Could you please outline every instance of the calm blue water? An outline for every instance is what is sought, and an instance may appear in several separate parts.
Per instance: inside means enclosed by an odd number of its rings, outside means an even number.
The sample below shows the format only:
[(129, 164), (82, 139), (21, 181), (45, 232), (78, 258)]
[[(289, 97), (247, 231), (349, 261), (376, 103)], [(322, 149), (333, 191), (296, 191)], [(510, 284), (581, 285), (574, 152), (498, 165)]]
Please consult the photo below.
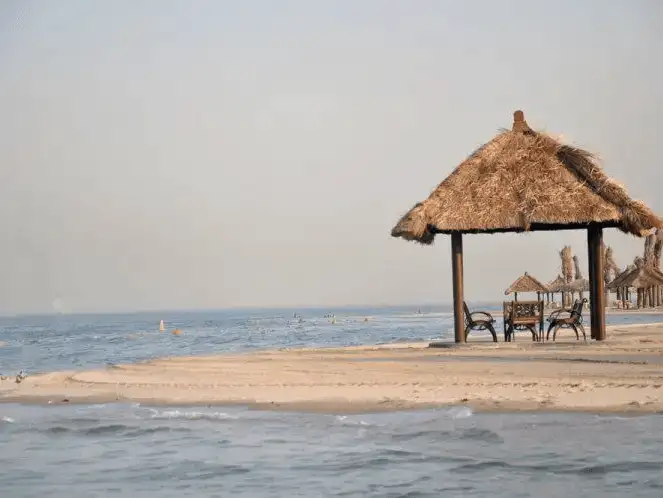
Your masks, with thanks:
[[(345, 416), (250, 411), (242, 408), (156, 407), (117, 404), (84, 406), (27, 406), (0, 403), (0, 497), (82, 497), (115, 496), (129, 497), (272, 496), (385, 496), (444, 496), (539, 497), (575, 496), (582, 490), (583, 496), (663, 496), (663, 417), (657, 415), (632, 418), (583, 414), (476, 414), (464, 407), (426, 411)], [(172, 355), (208, 354), (269, 348), (370, 344), (452, 337), (450, 309), (395, 309), (277, 310), (0, 318), (0, 374), (12, 374), (23, 368), (30, 373), (60, 369), (79, 369)], [(607, 315), (607, 323), (663, 322), (663, 315)], [(166, 321), (167, 333), (158, 332), (159, 319)], [(177, 337), (168, 332), (176, 327), (183, 332)], [(323, 315), (335, 313), (335, 324)]]

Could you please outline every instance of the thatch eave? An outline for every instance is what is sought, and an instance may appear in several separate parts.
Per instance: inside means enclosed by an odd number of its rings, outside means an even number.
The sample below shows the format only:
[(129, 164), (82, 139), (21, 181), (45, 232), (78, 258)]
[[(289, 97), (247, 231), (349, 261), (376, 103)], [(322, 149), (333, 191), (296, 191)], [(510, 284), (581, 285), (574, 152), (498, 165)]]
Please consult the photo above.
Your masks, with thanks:
[(653, 267), (647, 266), (643, 266), (633, 268), (621, 274), (606, 286), (608, 289), (613, 290), (624, 287), (635, 288), (646, 288), (663, 285), (663, 273)]
[(513, 293), (541, 292), (544, 293), (549, 292), (547, 287), (537, 279), (525, 272), (522, 276), (517, 279), (505, 290), (505, 295)]
[(646, 235), (656, 228), (663, 228), (663, 221), (643, 203), (630, 198), (624, 188), (605, 174), (592, 154), (579, 148), (563, 144), (544, 133), (533, 132), (518, 110), (514, 115), (514, 125), (512, 130), (503, 131), (468, 157), (435, 189), (425, 201), (418, 203), (400, 219), (391, 231), (391, 235), (428, 245), (432, 243), (436, 234), (521, 232), (549, 230), (581, 229), (596, 226), (604, 228), (617, 228), (624, 232), (638, 236)]
[(576, 279), (569, 283), (570, 292), (590, 292), (590, 281), (584, 278), (579, 278), (581, 279)]
[(566, 283), (560, 274), (555, 279), (548, 283), (546, 286), (548, 288), (548, 292), (553, 293), (555, 293), (562, 292), (561, 287), (562, 286), (566, 285)]

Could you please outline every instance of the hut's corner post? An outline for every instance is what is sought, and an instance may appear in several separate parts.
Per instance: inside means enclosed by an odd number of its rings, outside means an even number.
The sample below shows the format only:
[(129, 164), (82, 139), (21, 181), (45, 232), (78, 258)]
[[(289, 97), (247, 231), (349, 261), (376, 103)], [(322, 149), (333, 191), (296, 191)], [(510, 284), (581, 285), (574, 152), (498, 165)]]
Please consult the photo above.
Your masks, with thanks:
[(464, 329), (464, 307), (463, 270), (463, 253), (462, 234), (454, 232), (451, 235), (452, 278), (453, 280), (453, 298), (454, 320), (454, 338), (456, 343), (466, 343)]
[[(592, 288), (593, 283), (595, 279), (594, 273), (595, 267), (593, 262), (594, 256), (592, 249), (591, 233), (589, 228), (587, 233), (588, 241), (588, 268), (590, 287), (589, 291), (590, 317), (590, 321), (594, 323), (594, 296)], [(595, 329), (592, 327), (590, 331), (590, 337), (595, 340), (595, 334), (594, 336)]]
[(590, 305), (591, 337), (599, 341), (606, 340), (605, 315), (605, 284), (603, 276), (603, 256), (602, 252), (603, 240), (603, 231), (601, 226), (591, 225), (588, 229), (588, 255), (590, 271)]

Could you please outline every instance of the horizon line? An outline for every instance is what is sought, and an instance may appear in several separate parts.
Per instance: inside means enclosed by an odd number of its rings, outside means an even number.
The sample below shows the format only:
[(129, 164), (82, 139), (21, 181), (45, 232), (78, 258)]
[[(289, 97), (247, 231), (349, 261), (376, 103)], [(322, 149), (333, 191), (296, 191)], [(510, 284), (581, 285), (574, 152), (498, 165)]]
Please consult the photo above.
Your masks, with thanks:
[[(236, 306), (213, 308), (174, 308), (170, 309), (164, 308), (159, 309), (109, 310), (62, 312), (30, 312), (10, 314), (1, 312), (0, 318), (56, 317), (63, 316), (112, 315), (171, 313), (203, 313), (227, 311), (285, 310), (320, 310), (361, 309), (372, 308), (377, 309), (398, 308), (443, 307), (452, 306), (452, 301), (444, 302), (425, 302), (413, 304), (376, 303), (372, 304), (320, 305), (307, 305), (267, 306)], [(496, 303), (500, 301), (485, 300), (474, 302), (488, 304)]]

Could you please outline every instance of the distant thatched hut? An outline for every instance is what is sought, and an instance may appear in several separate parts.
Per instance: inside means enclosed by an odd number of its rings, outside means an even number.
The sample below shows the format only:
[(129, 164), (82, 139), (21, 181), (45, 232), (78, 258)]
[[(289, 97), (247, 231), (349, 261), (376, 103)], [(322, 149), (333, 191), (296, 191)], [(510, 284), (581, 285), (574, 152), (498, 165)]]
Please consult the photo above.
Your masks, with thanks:
[(571, 299), (576, 292), (582, 298), (584, 292), (588, 292), (590, 289), (590, 284), (588, 280), (584, 278), (577, 278), (568, 283), (565, 278), (559, 275), (553, 280), (547, 286), (551, 294), (562, 293), (562, 306), (568, 305), (568, 300), (564, 298), (568, 294)]
[(451, 234), (455, 333), (456, 342), (464, 342), (463, 307), (462, 233), (488, 233), (570, 229), (588, 229), (592, 315), (592, 337), (603, 340), (605, 336), (604, 294), (602, 246), (603, 228), (615, 227), (626, 233), (642, 236), (652, 229), (663, 226), (663, 222), (643, 203), (630, 198), (624, 188), (606, 176), (589, 152), (562, 143), (543, 133), (533, 131), (527, 124), (521, 111), (515, 111), (512, 129), (503, 131), (468, 157), (422, 202), (418, 203), (400, 219), (392, 230), (392, 236), (431, 245), (438, 233)]
[(653, 306), (654, 303), (646, 299), (646, 292), (659, 286), (663, 286), (663, 273), (659, 270), (652, 266), (644, 264), (644, 260), (639, 258), (636, 265), (630, 267), (625, 271), (619, 275), (608, 285), (608, 289), (615, 290), (622, 289), (621, 295), (627, 295), (626, 290), (630, 288), (636, 289), (637, 295), (637, 306), (640, 308), (648, 305)]
[(561, 275), (557, 275), (557, 277), (546, 285), (549, 290), (550, 293), (555, 293), (562, 292), (561, 287), (566, 284), (565, 280)]
[(505, 291), (505, 295), (514, 294), (515, 301), (517, 299), (518, 293), (537, 293), (537, 299), (540, 299), (540, 294), (549, 292), (548, 288), (537, 279), (526, 272), (510, 285)]
[(546, 285), (549, 290), (548, 293), (547, 299), (549, 303), (552, 301), (554, 302), (554, 294), (565, 292), (565, 291), (562, 287), (566, 285), (565, 280), (561, 275), (557, 275), (557, 277)]
[(571, 292), (576, 292), (580, 294), (590, 291), (590, 281), (584, 278), (579, 278), (572, 281), (569, 285), (570, 290), (571, 288)]

